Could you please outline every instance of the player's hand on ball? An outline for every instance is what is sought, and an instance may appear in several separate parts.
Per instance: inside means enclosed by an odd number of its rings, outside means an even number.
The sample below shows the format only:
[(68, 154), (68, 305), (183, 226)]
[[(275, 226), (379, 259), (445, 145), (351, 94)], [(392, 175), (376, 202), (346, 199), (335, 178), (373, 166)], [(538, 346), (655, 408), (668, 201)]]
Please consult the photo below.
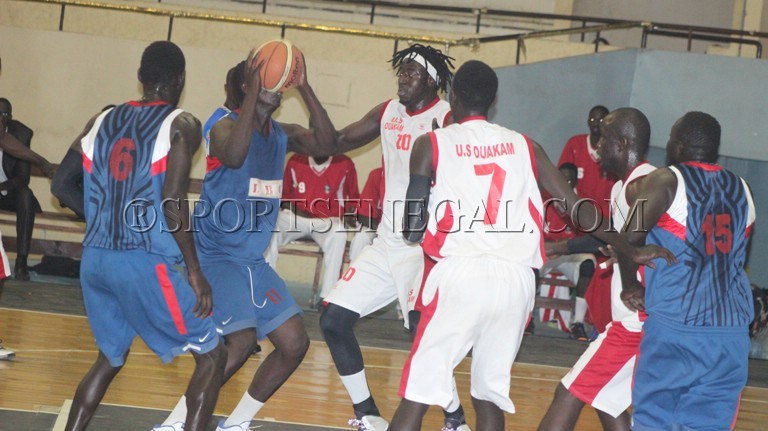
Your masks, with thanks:
[(260, 91), (262, 87), (261, 82), (261, 76), (260, 72), (264, 62), (256, 62), (255, 57), (256, 53), (252, 50), (249, 55), (246, 63), (245, 80), (245, 91), (246, 93), (254, 91), (256, 92)]

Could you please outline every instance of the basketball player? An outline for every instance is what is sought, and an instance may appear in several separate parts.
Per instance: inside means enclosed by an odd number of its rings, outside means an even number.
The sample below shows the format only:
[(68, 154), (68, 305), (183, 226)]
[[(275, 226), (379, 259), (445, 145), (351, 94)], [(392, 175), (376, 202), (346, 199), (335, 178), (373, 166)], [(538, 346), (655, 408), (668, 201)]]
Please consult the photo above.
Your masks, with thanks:
[(688, 112), (673, 125), (667, 146), (667, 159), (671, 166), (653, 172), (639, 182), (636, 200), (644, 202), (626, 223), (632, 228), (623, 233), (634, 244), (657, 244), (674, 252), (681, 264), (670, 267), (663, 262), (654, 269), (645, 269), (645, 289), (634, 276), (637, 266), (619, 253), (623, 289), (621, 297), (630, 309), (643, 310), (648, 314), (635, 370), (633, 390), (633, 430), (703, 429), (714, 430), (732, 430), (736, 420), (741, 392), (746, 383), (749, 347), (748, 326), (754, 314), (750, 284), (744, 269), (748, 244), (755, 218), (755, 209), (749, 188), (744, 180), (717, 164), (721, 130), (716, 118), (701, 112)]
[[(385, 189), (382, 218), (377, 230), (378, 235), (371, 246), (366, 248), (350, 266), (325, 300), (325, 306), (320, 319), (320, 325), (338, 371), (352, 401), (355, 418), (349, 422), (360, 430), (377, 431), (387, 430), (388, 423), (381, 415), (370, 392), (365, 374), (363, 357), (352, 327), (357, 320), (397, 300), (409, 317), (405, 321), (406, 327), (416, 328), (413, 307), (417, 295), (423, 267), (423, 253), (418, 246), (406, 244), (400, 233), (404, 199), (408, 183), (408, 166), (412, 145), (419, 136), (438, 126), (444, 126), (450, 117), (449, 104), (439, 98), (438, 91), (447, 89), (451, 79), (451, 59), (432, 47), (415, 44), (394, 54), (392, 64), (397, 71), (399, 99), (385, 102), (375, 107), (360, 120), (339, 131), (338, 151), (347, 151), (364, 145), (381, 136)], [(465, 424), (464, 413), (457, 394), (446, 409), (446, 429), (464, 431), (469, 429)]]
[[(240, 109), (231, 112), (214, 124), (210, 130), (207, 159), (207, 170), (200, 199), (195, 210), (196, 241), (203, 271), (211, 281), (214, 301), (213, 319), (218, 329), (224, 336), (228, 354), (224, 376), (225, 382), (240, 369), (254, 350), (257, 340), (268, 338), (275, 348), (263, 361), (238, 404), (227, 419), (219, 422), (217, 431), (247, 431), (254, 417), (272, 395), (277, 391), (300, 364), (309, 346), (309, 340), (301, 317), (302, 312), (286, 288), (285, 283), (262, 257), (272, 237), (279, 209), (286, 151), (293, 151), (305, 154), (314, 154), (317, 148), (333, 148), (335, 129), (307, 81), (305, 69), (300, 72), (296, 87), (310, 114), (310, 120), (316, 127), (312, 130), (293, 124), (281, 124), (272, 119), (282, 100), (282, 92), (269, 92), (262, 88), (259, 75), (260, 65), (254, 64), (252, 53), (247, 60), (240, 63), (232, 74), (232, 89), (242, 93)], [(186, 401), (182, 398), (164, 423), (154, 430), (171, 431), (187, 430), (184, 422)]]
[[(584, 404), (588, 403), (596, 409), (604, 429), (609, 431), (630, 429), (630, 417), (627, 409), (631, 403), (632, 375), (642, 333), (642, 323), (645, 318), (645, 313), (629, 310), (623, 303), (620, 296), (622, 290), (618, 264), (614, 264), (611, 301), (613, 320), (589, 347), (557, 387), (553, 401), (538, 430), (573, 430)], [(633, 201), (639, 179), (656, 169), (646, 161), (651, 129), (648, 120), (641, 111), (631, 108), (621, 108), (606, 115), (601, 126), (601, 137), (597, 145), (601, 168), (621, 179), (614, 184), (611, 194), (613, 226), (621, 229), (631, 211), (628, 201)], [(590, 252), (598, 252), (603, 243), (590, 236), (584, 239), (569, 240), (568, 248), (587, 247)]]
[[(112, 381), (124, 364), (132, 342), (137, 334), (165, 362), (187, 351), (192, 352), (196, 365), (187, 390), (186, 430), (204, 430), (209, 423), (222, 381), (227, 354), (211, 318), (211, 289), (200, 268), (189, 224), (190, 217), (186, 198), (192, 158), (201, 140), (200, 122), (193, 116), (176, 108), (185, 82), (185, 59), (180, 49), (171, 42), (161, 41), (150, 44), (143, 53), (138, 75), (143, 87), (143, 99), (116, 106), (93, 117), (75, 141), (62, 162), (54, 190), (63, 190), (72, 196), (80, 192), (85, 204), (86, 229), (81, 269), (81, 280), (88, 319), (99, 349), (97, 360), (78, 386), (65, 430), (84, 430)], [(82, 189), (78, 182), (77, 164), (85, 171)]]

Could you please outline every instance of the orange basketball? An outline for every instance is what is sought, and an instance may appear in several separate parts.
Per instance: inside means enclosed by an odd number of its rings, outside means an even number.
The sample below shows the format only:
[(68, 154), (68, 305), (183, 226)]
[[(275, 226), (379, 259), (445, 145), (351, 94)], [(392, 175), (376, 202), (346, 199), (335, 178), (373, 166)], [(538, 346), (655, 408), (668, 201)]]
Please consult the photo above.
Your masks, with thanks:
[(252, 50), (252, 61), (256, 64), (262, 63), (260, 74), (263, 88), (270, 92), (282, 92), (296, 86), (299, 74), (303, 71), (304, 66), (303, 55), (300, 49), (287, 40), (271, 40)]

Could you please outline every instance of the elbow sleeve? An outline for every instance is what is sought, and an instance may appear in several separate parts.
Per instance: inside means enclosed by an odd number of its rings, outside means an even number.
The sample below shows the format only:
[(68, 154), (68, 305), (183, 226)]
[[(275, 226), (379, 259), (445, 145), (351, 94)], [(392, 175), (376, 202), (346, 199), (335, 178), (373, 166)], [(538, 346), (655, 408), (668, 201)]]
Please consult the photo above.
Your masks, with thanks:
[(420, 175), (411, 175), (407, 191), (405, 205), (403, 220), (403, 236), (407, 242), (416, 243), (421, 241), (426, 227), (429, 215), (427, 209), (431, 185), (431, 180), (429, 177)]

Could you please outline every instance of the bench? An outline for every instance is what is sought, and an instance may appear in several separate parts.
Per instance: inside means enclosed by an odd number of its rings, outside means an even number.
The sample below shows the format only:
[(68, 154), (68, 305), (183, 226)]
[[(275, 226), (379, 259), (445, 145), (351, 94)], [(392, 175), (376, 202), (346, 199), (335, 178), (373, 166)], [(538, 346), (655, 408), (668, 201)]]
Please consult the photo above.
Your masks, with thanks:
[[(68, 214), (57, 212), (45, 211), (36, 215), (35, 226), (36, 231), (43, 230), (66, 234), (78, 234), (77, 240), (58, 240), (33, 237), (30, 247), (30, 254), (68, 257), (80, 260), (83, 251), (82, 236), (85, 231), (85, 222), (72, 214)], [(301, 239), (279, 248), (279, 254), (307, 257), (315, 259), (311, 301), (313, 305), (318, 296), (323, 264), (323, 252), (314, 241)], [(537, 295), (535, 301), (535, 307), (570, 311), (574, 310), (574, 301), (544, 297)], [(15, 226), (15, 212), (0, 210), (0, 220), (0, 224)], [(6, 251), (15, 252), (17, 248), (17, 238), (13, 236), (3, 236), (2, 241)], [(201, 194), (203, 180), (199, 179), (190, 179), (189, 193), (196, 194)], [(563, 285), (569, 287), (574, 287), (571, 283), (549, 277), (540, 277), (539, 283), (544, 282), (555, 285)], [(35, 177), (46, 177), (38, 167), (33, 165), (30, 174)], [(344, 258), (344, 263), (348, 264), (349, 240), (347, 243)]]

